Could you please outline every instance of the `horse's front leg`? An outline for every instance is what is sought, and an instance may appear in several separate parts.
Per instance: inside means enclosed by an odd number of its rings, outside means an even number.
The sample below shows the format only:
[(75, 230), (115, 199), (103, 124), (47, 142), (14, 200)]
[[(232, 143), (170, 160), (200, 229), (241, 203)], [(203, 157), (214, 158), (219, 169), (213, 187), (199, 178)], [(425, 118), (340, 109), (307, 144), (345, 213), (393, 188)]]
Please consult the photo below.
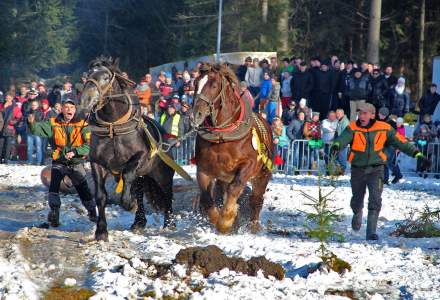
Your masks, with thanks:
[(197, 170), (197, 179), (200, 191), (200, 204), (202, 212), (207, 215), (211, 224), (216, 225), (219, 217), (219, 213), (215, 203), (214, 197), (215, 183), (214, 179), (210, 177), (204, 172)]
[(97, 226), (95, 234), (95, 239), (98, 240), (108, 241), (108, 235), (106, 219), (105, 213), (105, 209), (107, 198), (107, 193), (105, 189), (105, 180), (107, 172), (104, 168), (96, 163), (92, 162), (91, 165), (92, 174), (95, 184), (95, 200), (97, 205), (98, 211), (98, 217)]
[(136, 231), (140, 230), (144, 228), (145, 228), (147, 221), (145, 215), (145, 210), (143, 200), (144, 193), (143, 186), (143, 178), (141, 177), (137, 177), (136, 179), (133, 187), (137, 202), (137, 210), (136, 210), (134, 223), (131, 226), (131, 230)]
[(226, 192), (224, 196), (224, 204), (220, 212), (219, 220), (216, 225), (217, 229), (220, 233), (226, 233), (230, 232), (232, 226), (236, 218), (239, 206), (236, 202), (243, 191), (247, 183), (251, 176), (250, 176), (254, 162), (250, 160), (245, 162), (240, 168), (233, 180), (227, 187)]

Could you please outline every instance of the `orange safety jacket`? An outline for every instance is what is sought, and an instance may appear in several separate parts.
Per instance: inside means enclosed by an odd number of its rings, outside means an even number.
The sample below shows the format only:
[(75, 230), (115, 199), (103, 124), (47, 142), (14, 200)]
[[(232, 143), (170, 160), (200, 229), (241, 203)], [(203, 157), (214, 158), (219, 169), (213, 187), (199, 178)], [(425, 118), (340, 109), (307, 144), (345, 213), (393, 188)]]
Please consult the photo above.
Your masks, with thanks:
[(394, 147), (399, 149), (403, 152), (410, 156), (414, 156), (419, 152), (417, 148), (407, 141), (406, 138), (397, 133), (388, 123), (380, 121), (372, 120), (368, 126), (362, 127), (359, 122), (351, 122), (338, 138), (336, 138), (333, 145), (338, 147), (340, 149), (344, 149), (349, 143), (351, 146), (348, 160), (353, 167), (361, 167), (382, 165), (386, 164), (387, 158), (386, 154), (384, 152), (384, 147)]
[(71, 122), (66, 123), (63, 118), (62, 113), (56, 117), (52, 117), (45, 121), (37, 122), (30, 124), (29, 123), (32, 134), (53, 139), (54, 147), (52, 154), (52, 159), (56, 161), (64, 158), (64, 154), (71, 151), (75, 152), (75, 156), (72, 160), (73, 163), (77, 162), (87, 156), (89, 152), (90, 131), (86, 121), (81, 119), (76, 115)]

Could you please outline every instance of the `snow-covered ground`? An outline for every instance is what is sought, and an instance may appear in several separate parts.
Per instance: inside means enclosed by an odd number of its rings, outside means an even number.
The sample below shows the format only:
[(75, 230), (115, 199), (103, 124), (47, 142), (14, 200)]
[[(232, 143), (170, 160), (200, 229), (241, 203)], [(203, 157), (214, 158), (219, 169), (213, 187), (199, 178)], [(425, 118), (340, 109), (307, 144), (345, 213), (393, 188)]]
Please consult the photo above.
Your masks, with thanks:
[[(133, 220), (133, 214), (111, 205), (107, 210), (110, 232), (110, 243), (97, 243), (93, 241), (94, 226), (88, 221), (76, 195), (64, 196), (61, 216), (62, 226), (54, 231), (30, 227), (44, 220), (47, 210), (45, 203), (45, 190), (40, 181), (39, 174), (41, 167), (1, 165), (0, 173), (0, 299), (31, 299), (40, 297), (48, 287), (65, 282), (65, 278), (74, 278), (79, 286), (88, 287), (96, 293), (91, 299), (139, 299), (151, 297), (160, 299), (167, 296), (197, 299), (346, 299), (342, 296), (330, 295), (330, 291), (352, 291), (358, 299), (440, 299), (440, 238), (412, 239), (389, 237), (397, 222), (405, 219), (411, 209), (420, 209), (427, 205), (433, 208), (440, 208), (440, 180), (406, 177), (398, 184), (385, 187), (378, 232), (381, 238), (379, 243), (365, 242), (365, 217), (362, 230), (358, 233), (352, 232), (350, 226), (351, 218), (349, 176), (339, 177), (333, 197), (333, 206), (341, 209), (341, 220), (334, 227), (345, 236), (344, 242), (330, 242), (330, 250), (352, 265), (352, 271), (342, 275), (332, 272), (315, 272), (306, 278), (302, 277), (304, 266), (319, 261), (316, 252), (320, 243), (305, 236), (303, 211), (308, 211), (307, 200), (301, 196), (300, 191), (317, 196), (317, 178), (312, 176), (293, 176), (275, 175), (269, 186), (262, 214), (263, 231), (255, 235), (248, 232), (243, 225), (234, 235), (220, 235), (200, 217), (190, 212), (192, 194), (183, 192), (176, 196), (176, 230), (161, 230), (162, 218), (156, 214), (149, 214), (147, 227), (140, 235), (127, 231)], [(225, 269), (206, 278), (195, 272), (187, 275), (185, 267), (175, 264), (170, 273), (158, 277), (154, 264), (170, 264), (180, 249), (190, 246), (201, 246), (216, 245), (228, 255), (249, 258), (262, 255), (274, 262), (280, 263), (286, 271), (286, 278), (280, 281), (272, 278), (246, 276)], [(185, 183), (176, 177), (178, 184)]]

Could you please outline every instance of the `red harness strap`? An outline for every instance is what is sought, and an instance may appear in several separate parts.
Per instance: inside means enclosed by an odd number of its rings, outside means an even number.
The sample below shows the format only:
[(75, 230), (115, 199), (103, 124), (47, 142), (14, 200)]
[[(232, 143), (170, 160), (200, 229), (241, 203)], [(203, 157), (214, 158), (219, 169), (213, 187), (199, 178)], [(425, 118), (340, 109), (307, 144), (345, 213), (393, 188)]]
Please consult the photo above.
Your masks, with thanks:
[(212, 132), (230, 132), (238, 128), (238, 127), (242, 122), (244, 118), (245, 110), (245, 104), (243, 100), (239, 95), (236, 90), (234, 90), (234, 94), (240, 102), (240, 114), (238, 120), (237, 120), (234, 122), (233, 122), (228, 126), (224, 128), (209, 128), (208, 130)]

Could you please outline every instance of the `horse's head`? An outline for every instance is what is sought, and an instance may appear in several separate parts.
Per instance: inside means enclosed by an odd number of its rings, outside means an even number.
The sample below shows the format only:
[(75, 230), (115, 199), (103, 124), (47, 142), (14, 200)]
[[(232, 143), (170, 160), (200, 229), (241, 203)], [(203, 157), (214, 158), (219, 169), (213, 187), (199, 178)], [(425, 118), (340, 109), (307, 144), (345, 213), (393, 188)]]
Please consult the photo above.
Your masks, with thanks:
[(232, 91), (237, 81), (235, 76), (227, 66), (218, 64), (212, 66), (206, 63), (201, 66), (201, 73), (195, 82), (196, 92), (195, 100), (193, 106), (193, 110), (192, 117), (194, 126), (198, 127), (204, 122), (207, 117), (211, 117), (212, 122), (215, 124), (217, 116), (219, 112), (225, 104), (227, 96), (227, 93)]
[(89, 70), (87, 79), (81, 97), (81, 104), (85, 109), (90, 110), (96, 106), (102, 107), (105, 103), (106, 98), (105, 97), (108, 92), (117, 91), (121, 89), (121, 86), (118, 81), (118, 78), (122, 76), (119, 69), (119, 59), (114, 59), (105, 57), (101, 57), (96, 59), (89, 64)]

